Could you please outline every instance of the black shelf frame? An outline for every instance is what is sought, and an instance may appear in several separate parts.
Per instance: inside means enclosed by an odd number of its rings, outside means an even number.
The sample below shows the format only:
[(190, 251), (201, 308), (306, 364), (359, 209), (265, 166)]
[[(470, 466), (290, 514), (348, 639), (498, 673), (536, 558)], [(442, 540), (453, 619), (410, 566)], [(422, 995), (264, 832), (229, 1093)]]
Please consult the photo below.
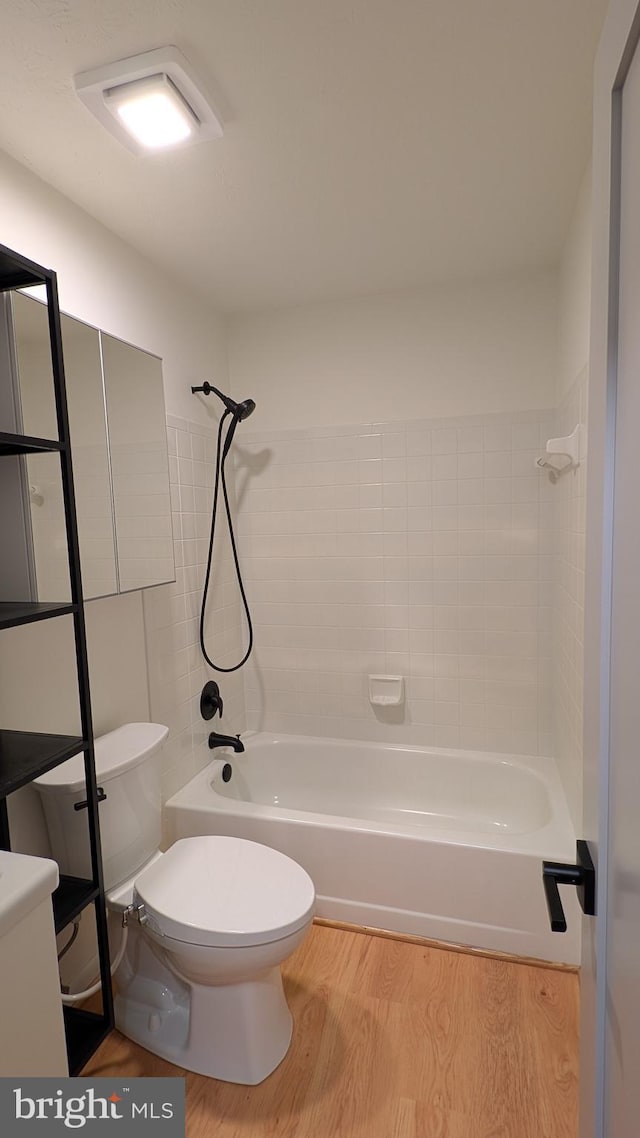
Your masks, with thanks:
[(21, 435), (0, 431), (0, 455), (19, 455), (60, 451), (63, 445), (58, 441), (43, 439), (32, 436)]
[(65, 1005), (63, 1013), (70, 1076), (77, 1075), (82, 1069), (109, 1033), (111, 1029), (104, 1014), (99, 1014)]
[(98, 889), (91, 880), (67, 875), (61, 875), (59, 885), (52, 896), (56, 934), (60, 932), (78, 916), (90, 904), (96, 900), (98, 893)]
[(0, 797), (5, 797), (61, 763), (88, 748), (88, 744), (80, 737), (18, 731), (10, 731), (0, 730)]
[(0, 629), (8, 628), (51, 618), (57, 616), (72, 614), (75, 610), (75, 606), (69, 602), (28, 602), (0, 602)]
[(55, 274), (3, 245), (0, 245), (0, 291), (10, 291), (16, 289), (46, 284), (49, 278), (55, 278)]
[[(26, 454), (47, 451), (57, 452), (60, 459), (71, 592), (71, 602), (67, 604), (37, 604), (14, 602), (12, 615), (5, 604), (4, 624), (0, 604), (0, 629), (66, 614), (73, 618), (81, 729), (81, 737), (57, 736), (19, 732), (2, 732), (6, 745), (11, 735), (14, 757), (11, 761), (11, 746), (7, 751), (4, 778), (0, 759), (0, 848), (11, 849), (6, 795), (82, 750), (84, 754), (88, 824), (91, 859), (91, 881), (63, 876), (54, 896), (55, 931), (60, 931), (90, 904), (94, 904), (102, 994), (102, 1014), (97, 1014), (70, 1007), (64, 1007), (64, 1015), (70, 1075), (79, 1072), (114, 1025), (114, 1019), (104, 882), (101, 852), (92, 718), (77, 520), (56, 274), (0, 244), (0, 292), (36, 285), (45, 285), (46, 293), (58, 439), (50, 440), (7, 433), (0, 433), (0, 455)], [(29, 747), (25, 735), (29, 737), (32, 747), (40, 756), (39, 762), (24, 756)], [(23, 757), (20, 763), (14, 756), (19, 752)]]

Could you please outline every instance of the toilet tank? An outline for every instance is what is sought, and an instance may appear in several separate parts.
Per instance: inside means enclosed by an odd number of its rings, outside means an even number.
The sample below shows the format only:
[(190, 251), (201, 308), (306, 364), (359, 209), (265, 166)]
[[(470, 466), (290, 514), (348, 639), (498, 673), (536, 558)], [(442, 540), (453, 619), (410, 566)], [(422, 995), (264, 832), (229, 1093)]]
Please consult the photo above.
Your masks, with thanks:
[[(130, 723), (94, 740), (97, 783), (107, 797), (98, 804), (105, 889), (110, 889), (134, 874), (159, 849), (161, 829), (161, 780), (160, 751), (168, 733), (168, 727), (152, 723)], [(53, 856), (58, 863), (61, 874), (91, 878), (87, 808), (76, 809), (77, 804), (86, 800), (83, 754), (79, 754), (33, 781), (42, 801)]]

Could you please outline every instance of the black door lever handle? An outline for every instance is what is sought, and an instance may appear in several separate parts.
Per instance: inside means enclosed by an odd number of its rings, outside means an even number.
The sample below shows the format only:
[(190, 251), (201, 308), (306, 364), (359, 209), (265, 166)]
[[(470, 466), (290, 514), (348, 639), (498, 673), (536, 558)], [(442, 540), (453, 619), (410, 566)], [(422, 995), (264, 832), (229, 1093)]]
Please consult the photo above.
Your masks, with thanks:
[(558, 884), (569, 884), (578, 885), (581, 880), (580, 867), (566, 864), (546, 861), (543, 864), (543, 883), (552, 932), (566, 932), (567, 928), (566, 920), (559, 891)]
[(587, 844), (584, 840), (577, 840), (576, 864), (543, 861), (542, 877), (552, 932), (566, 932), (567, 926), (558, 885), (567, 884), (577, 886), (579, 900), (583, 911), (587, 915), (595, 915), (595, 896), (596, 892), (595, 869)]

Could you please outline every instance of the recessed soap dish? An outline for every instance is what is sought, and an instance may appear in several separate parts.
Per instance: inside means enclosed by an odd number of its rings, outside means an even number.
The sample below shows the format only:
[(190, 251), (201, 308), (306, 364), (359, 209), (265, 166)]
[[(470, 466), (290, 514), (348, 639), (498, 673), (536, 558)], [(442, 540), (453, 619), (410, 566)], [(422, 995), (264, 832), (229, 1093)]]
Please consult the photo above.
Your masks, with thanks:
[(399, 675), (392, 675), (374, 674), (369, 676), (369, 700), (372, 705), (381, 706), (398, 706), (404, 702), (404, 677)]

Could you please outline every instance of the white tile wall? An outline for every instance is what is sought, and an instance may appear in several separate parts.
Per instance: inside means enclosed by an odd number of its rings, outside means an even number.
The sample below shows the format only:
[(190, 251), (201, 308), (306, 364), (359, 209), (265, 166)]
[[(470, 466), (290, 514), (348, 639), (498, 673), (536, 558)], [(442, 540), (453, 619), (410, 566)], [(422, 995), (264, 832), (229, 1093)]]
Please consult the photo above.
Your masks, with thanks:
[[(553, 672), (555, 752), (576, 828), (581, 829), (583, 736), (582, 731), (583, 699), (583, 659), (586, 487), (586, 456), (583, 440), (583, 452), (579, 468), (560, 477), (554, 487), (557, 561), (554, 606)], [(587, 414), (587, 372), (586, 368), (572, 386), (556, 414), (554, 435), (559, 436), (570, 433), (579, 422), (582, 427), (582, 439), (586, 440)]]
[[(212, 504), (216, 431), (169, 415), (167, 420), (174, 549), (176, 564), (176, 583), (144, 591), (144, 598), (151, 713), (153, 719), (167, 724), (171, 732), (164, 750), (163, 791), (167, 798), (212, 759), (206, 742), (210, 729), (234, 734), (245, 729), (244, 697), (242, 673), (223, 675), (214, 672), (203, 662), (198, 641), (200, 604), (203, 588)], [(219, 514), (210, 602), (207, 609), (207, 645), (212, 658), (226, 667), (240, 659), (246, 636), (222, 510)], [(202, 721), (199, 710), (199, 695), (208, 677), (218, 680), (224, 700), (224, 720)], [(229, 478), (230, 495), (234, 494), (233, 477)]]
[[(553, 489), (533, 463), (555, 420), (551, 411), (454, 419), (238, 435), (235, 447), (242, 560), (256, 628), (256, 651), (244, 674), (249, 727), (265, 729), (527, 753), (552, 752), (551, 677), (550, 673), (555, 527)], [(372, 671), (404, 674), (408, 699), (403, 709), (374, 710), (367, 699), (367, 677)]]
[[(177, 582), (144, 593), (152, 716), (171, 727), (165, 754), (164, 791), (167, 797), (211, 759), (205, 740), (211, 727), (233, 733), (251, 728), (524, 753), (556, 754), (576, 822), (580, 804), (585, 467), (553, 484), (533, 466), (547, 438), (586, 423), (586, 379), (582, 376), (558, 411), (296, 431), (238, 434), (234, 446), (241, 560), (255, 624), (256, 650), (243, 673), (216, 675), (202, 663), (198, 642), (198, 624), (211, 510), (215, 431), (182, 420), (168, 419), (171, 489)], [(212, 652), (224, 666), (240, 658), (247, 637), (224, 526), (219, 528), (207, 629)], [(397, 672), (405, 676), (407, 697), (403, 709), (373, 709), (366, 698), (369, 672)], [(198, 713), (201, 685), (212, 675), (219, 681), (225, 701), (224, 721), (205, 724)]]

